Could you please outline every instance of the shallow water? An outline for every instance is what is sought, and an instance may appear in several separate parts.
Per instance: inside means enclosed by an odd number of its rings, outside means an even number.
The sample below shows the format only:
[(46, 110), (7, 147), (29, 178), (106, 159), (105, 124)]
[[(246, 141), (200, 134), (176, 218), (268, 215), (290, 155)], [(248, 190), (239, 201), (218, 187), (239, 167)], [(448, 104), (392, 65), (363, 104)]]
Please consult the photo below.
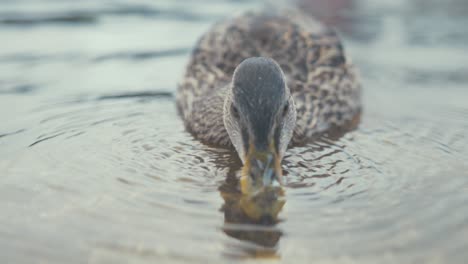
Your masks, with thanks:
[(285, 202), (277, 223), (259, 225), (250, 223), (240, 214), (236, 174), (241, 165), (233, 152), (200, 144), (185, 131), (175, 109), (173, 95), (194, 42), (214, 21), (232, 13), (260, 6), (249, 1), (189, 1), (185, 3), (166, 0), (155, 3), (140, 1), (121, 1), (117, 4), (104, 1), (66, 2), (44, 1), (0, 1), (0, 204), (0, 260), (4, 263), (136, 263), (252, 261), (262, 258), (288, 263), (462, 263), (468, 259), (468, 149), (468, 66), (466, 1), (376, 1), (331, 1), (325, 6), (303, 0), (302, 7), (338, 28), (343, 35), (348, 52), (361, 70), (364, 88), (364, 111), (359, 128), (338, 139), (327, 137), (305, 146), (289, 150), (283, 163), (287, 181)]

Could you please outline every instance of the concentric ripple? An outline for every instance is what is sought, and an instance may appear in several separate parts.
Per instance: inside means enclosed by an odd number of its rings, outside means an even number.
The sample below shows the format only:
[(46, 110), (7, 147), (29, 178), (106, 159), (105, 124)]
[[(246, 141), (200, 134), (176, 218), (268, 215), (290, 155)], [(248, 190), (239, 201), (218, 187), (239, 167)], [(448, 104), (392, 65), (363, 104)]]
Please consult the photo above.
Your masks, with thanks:
[(0, 43), (0, 262), (25, 263), (233, 263), (263, 261), (293, 263), (466, 263), (468, 239), (468, 104), (465, 45), (468, 34), (460, 25), (468, 21), (462, 9), (468, 5), (453, 0), (443, 4), (417, 0), (408, 2), (330, 1), (330, 7), (315, 6), (313, 1), (299, 1), (303, 9), (319, 15), (343, 33), (346, 48), (361, 70), (364, 90), (362, 121), (358, 128), (338, 138), (326, 135), (307, 145), (289, 149), (282, 164), (285, 177), (284, 196), (268, 204), (279, 215), (254, 219), (246, 213), (246, 200), (238, 188), (241, 164), (235, 151), (203, 145), (187, 133), (175, 107), (174, 96), (177, 82), (196, 38), (218, 18), (259, 5), (254, 1), (207, 1), (141, 1), (122, 3), (113, 7), (99, 0), (79, 4), (45, 1), (34, 3), (28, 1), (0, 3), (0, 33), (8, 40)]

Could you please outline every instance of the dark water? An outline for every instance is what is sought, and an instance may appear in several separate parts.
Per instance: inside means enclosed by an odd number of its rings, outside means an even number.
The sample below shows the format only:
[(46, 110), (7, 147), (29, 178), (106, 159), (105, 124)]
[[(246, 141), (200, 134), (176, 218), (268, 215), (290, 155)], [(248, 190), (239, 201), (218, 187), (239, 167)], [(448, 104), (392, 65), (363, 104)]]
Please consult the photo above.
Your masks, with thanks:
[(302, 0), (302, 8), (337, 27), (342, 34), (348, 51), (361, 70), (364, 86), (364, 113), (359, 128), (338, 139), (326, 137), (309, 145), (289, 150), (282, 166), (288, 177), (284, 205), (277, 222), (263, 225), (250, 224), (240, 213), (236, 173), (240, 165), (234, 153), (200, 144), (186, 133), (174, 107), (174, 92), (194, 42), (213, 22), (230, 14), (263, 5), (247, 1), (141, 1), (0, 1), (0, 259), (2, 263), (187, 263), (254, 262), (261, 258), (269, 258), (268, 262), (303, 263), (466, 263), (468, 256), (468, 87), (468, 22), (466, 1), (329, 1), (325, 4)]

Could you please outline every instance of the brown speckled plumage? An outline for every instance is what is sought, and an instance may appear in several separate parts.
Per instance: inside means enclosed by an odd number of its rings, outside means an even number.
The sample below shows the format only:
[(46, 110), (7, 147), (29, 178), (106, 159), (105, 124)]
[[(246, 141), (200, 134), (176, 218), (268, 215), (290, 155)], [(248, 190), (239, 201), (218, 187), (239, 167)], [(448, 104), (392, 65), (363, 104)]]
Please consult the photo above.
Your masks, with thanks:
[(305, 141), (333, 127), (346, 127), (360, 114), (360, 84), (354, 67), (345, 56), (342, 44), (336, 33), (310, 18), (296, 13), (292, 15), (273, 15), (249, 13), (217, 24), (200, 39), (194, 50), (183, 79), (179, 86), (177, 96), (177, 104), (187, 128), (197, 138), (207, 143), (227, 146), (231, 144), (223, 122), (223, 106), (224, 98), (236, 66), (245, 59), (251, 57), (270, 57), (279, 64), (285, 75), (287, 84), (294, 100), (297, 112), (297, 118), (291, 143), (296, 144)]

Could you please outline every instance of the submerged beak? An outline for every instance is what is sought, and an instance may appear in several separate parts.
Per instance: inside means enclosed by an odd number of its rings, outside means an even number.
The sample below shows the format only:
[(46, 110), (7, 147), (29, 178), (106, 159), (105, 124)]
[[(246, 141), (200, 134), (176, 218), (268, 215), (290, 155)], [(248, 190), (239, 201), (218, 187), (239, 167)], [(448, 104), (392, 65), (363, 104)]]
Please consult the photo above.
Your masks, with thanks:
[(241, 178), (241, 187), (242, 193), (246, 194), (255, 195), (260, 192), (279, 187), (283, 184), (282, 179), (281, 159), (271, 143), (269, 149), (264, 151), (259, 151), (255, 148), (254, 144), (250, 144), (249, 150), (246, 156)]

